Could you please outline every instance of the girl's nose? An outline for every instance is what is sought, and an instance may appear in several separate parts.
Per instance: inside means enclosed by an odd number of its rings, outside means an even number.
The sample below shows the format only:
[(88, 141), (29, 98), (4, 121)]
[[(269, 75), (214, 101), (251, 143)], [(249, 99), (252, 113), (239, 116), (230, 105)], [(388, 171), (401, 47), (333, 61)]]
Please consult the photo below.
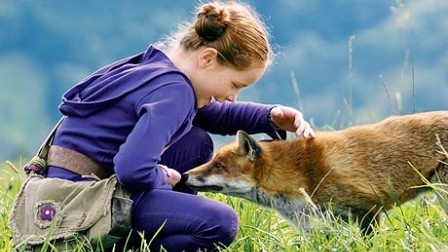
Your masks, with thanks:
[(237, 98), (237, 95), (228, 95), (226, 98), (226, 100), (231, 102), (235, 102)]

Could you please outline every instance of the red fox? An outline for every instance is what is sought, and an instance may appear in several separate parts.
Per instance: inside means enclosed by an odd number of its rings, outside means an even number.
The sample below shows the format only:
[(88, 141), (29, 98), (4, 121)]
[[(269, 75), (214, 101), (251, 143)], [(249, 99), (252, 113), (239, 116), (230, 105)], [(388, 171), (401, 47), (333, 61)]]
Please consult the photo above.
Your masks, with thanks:
[[(298, 228), (309, 224), (297, 222), (306, 214), (310, 212), (310, 206), (323, 210), (330, 208), (344, 219), (351, 218), (358, 221), (363, 232), (367, 234), (371, 232), (374, 221), (378, 223), (380, 210), (387, 210), (395, 205), (415, 198), (418, 194), (432, 186), (426, 186), (429, 182), (436, 183), (443, 190), (437, 190), (442, 197), (448, 197), (448, 155), (446, 151), (448, 144), (448, 111), (437, 111), (411, 115), (393, 116), (374, 124), (352, 127), (338, 131), (318, 132), (314, 139), (297, 139), (281, 141), (257, 141), (242, 131), (238, 131), (236, 142), (225, 145), (218, 149), (211, 161), (184, 174), (187, 185), (196, 190), (215, 192), (242, 198), (267, 207), (272, 207)], [(448, 200), (440, 200), (444, 209), (448, 213)]]

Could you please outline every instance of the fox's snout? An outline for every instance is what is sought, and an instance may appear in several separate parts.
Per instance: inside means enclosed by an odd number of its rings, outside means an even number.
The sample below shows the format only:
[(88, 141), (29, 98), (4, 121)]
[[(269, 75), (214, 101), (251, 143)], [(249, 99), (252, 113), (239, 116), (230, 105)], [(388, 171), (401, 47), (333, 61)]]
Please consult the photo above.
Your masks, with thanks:
[(178, 182), (186, 185), (192, 189), (198, 191), (206, 191), (219, 192), (223, 190), (223, 188), (221, 185), (209, 184), (207, 178), (204, 177), (200, 175), (193, 174), (190, 176), (189, 172), (182, 173), (181, 180)]
[(189, 176), (188, 173), (189, 172), (186, 172), (182, 174), (181, 177), (180, 182), (179, 180), (178, 184), (186, 184), (187, 181)]

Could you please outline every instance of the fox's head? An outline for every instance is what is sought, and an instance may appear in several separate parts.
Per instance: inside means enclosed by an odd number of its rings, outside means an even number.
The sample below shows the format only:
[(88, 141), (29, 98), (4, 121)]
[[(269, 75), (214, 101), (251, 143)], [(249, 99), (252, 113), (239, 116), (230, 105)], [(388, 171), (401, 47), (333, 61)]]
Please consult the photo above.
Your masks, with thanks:
[(198, 191), (219, 192), (224, 194), (233, 195), (244, 193), (249, 191), (257, 185), (255, 177), (255, 167), (257, 160), (260, 156), (261, 152), (261, 148), (258, 142), (243, 131), (237, 131), (236, 142), (230, 143), (219, 148), (211, 161), (193, 169), (184, 174), (184, 179), (186, 179), (186, 184), (193, 189)]

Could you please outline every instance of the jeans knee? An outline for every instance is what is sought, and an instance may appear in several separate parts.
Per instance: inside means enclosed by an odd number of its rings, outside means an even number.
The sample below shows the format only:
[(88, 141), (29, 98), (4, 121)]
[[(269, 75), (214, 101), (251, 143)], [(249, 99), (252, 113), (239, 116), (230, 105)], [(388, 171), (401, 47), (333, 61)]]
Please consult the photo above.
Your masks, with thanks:
[(234, 241), (238, 232), (239, 226), (239, 222), (237, 214), (232, 208), (226, 205), (226, 207), (220, 209), (220, 211), (215, 213), (208, 218), (214, 221), (212, 231), (213, 229), (213, 235), (209, 235), (213, 237), (214, 243), (223, 245), (228, 246)]

